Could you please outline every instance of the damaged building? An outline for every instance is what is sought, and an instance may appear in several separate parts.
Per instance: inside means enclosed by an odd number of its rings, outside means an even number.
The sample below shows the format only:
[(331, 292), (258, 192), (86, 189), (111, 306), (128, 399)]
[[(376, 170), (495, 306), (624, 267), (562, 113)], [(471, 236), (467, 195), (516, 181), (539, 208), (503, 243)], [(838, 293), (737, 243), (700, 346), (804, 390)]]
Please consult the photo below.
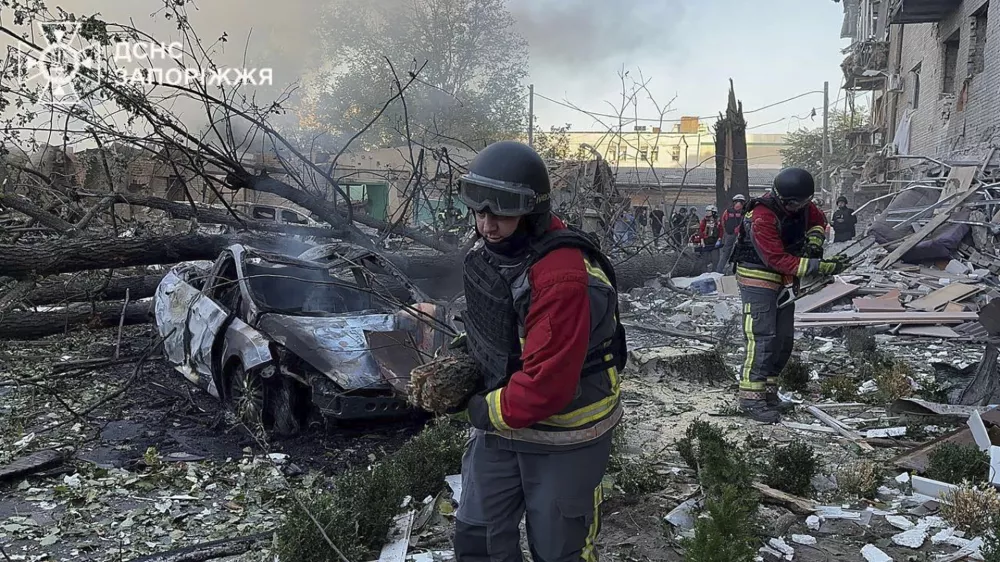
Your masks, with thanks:
[(977, 165), (987, 172), (996, 163), (995, 150), (1000, 140), (1000, 98), (997, 93), (1000, 76), (1000, 43), (988, 37), (1000, 25), (998, 8), (991, 9), (989, 0), (843, 0), (845, 16), (841, 37), (853, 39), (842, 65), (848, 107), (854, 111), (856, 96), (870, 96), (868, 120), (859, 120), (859, 125), (849, 133), (849, 143), (854, 151), (854, 168), (843, 173), (842, 193), (857, 204), (896, 191), (910, 179), (947, 176), (947, 165), (963, 164)]

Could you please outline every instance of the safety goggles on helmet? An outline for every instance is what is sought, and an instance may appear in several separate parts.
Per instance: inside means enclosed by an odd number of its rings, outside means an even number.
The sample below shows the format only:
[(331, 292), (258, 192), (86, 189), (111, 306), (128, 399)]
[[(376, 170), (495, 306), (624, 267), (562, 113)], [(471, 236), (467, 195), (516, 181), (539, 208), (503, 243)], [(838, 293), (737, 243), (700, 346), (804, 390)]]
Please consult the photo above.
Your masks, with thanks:
[(548, 194), (539, 195), (528, 185), (497, 180), (471, 173), (462, 176), (459, 182), (460, 188), (460, 196), (464, 203), (475, 212), (487, 211), (497, 216), (519, 216), (530, 214), (539, 202), (547, 200)]

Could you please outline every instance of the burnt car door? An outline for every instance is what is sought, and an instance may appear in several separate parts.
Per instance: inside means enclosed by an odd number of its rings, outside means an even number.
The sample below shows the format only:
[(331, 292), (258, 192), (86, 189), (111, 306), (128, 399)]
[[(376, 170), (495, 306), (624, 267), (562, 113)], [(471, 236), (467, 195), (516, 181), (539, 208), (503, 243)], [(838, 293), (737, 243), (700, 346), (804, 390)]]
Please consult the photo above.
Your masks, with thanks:
[(238, 273), (234, 256), (229, 250), (223, 252), (217, 260), (203, 290), (192, 302), (187, 314), (185, 336), (185, 349), (187, 354), (190, 374), (185, 375), (212, 395), (219, 398), (214, 366), (214, 351), (232, 312), (220, 304), (219, 300), (236, 299), (233, 295), (239, 293)]

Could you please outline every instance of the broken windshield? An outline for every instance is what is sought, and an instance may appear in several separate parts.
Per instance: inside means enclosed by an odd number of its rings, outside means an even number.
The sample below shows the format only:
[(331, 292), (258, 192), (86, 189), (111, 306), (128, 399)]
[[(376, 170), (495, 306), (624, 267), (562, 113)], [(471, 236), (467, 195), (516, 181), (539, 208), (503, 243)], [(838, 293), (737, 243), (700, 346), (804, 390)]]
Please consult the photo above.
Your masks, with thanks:
[(264, 310), (283, 314), (313, 316), (317, 315), (365, 311), (374, 309), (370, 293), (332, 275), (325, 269), (270, 262), (260, 258), (248, 258), (245, 263), (245, 268), (249, 290), (254, 301)]

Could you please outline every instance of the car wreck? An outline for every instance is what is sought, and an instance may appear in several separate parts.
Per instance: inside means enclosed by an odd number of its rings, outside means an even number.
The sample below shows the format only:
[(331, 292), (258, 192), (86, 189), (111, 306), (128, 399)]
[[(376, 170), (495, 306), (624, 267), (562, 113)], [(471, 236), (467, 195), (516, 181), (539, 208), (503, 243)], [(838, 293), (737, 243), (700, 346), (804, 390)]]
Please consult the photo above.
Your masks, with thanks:
[[(155, 320), (168, 362), (187, 379), (228, 405), (243, 423), (288, 435), (315, 421), (395, 418), (413, 413), (404, 397), (410, 370), (432, 356), (446, 340), (445, 331), (431, 326), (443, 327), (443, 309), (432, 304), (390, 264), (371, 253), (354, 252), (340, 260), (314, 261), (272, 253), (237, 244), (226, 248), (214, 262), (187, 262), (174, 267), (159, 284), (154, 299)], [(398, 279), (395, 292), (386, 291), (379, 279)], [(406, 289), (409, 295), (399, 295), (399, 289)]]

